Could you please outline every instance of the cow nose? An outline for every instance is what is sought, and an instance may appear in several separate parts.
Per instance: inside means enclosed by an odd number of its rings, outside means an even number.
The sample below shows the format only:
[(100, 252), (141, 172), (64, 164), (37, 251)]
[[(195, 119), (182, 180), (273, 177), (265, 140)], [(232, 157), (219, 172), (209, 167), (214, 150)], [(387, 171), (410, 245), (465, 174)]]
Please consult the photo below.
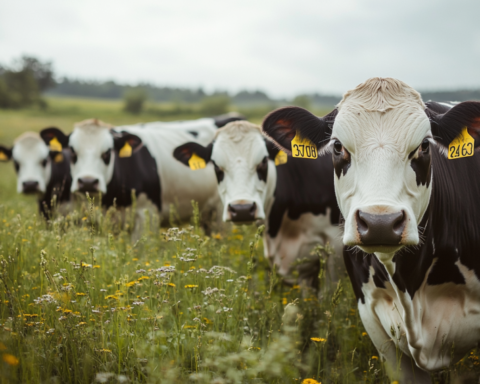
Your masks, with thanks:
[(406, 224), (406, 216), (404, 211), (388, 214), (370, 214), (359, 210), (356, 215), (357, 227), (362, 245), (381, 245), (388, 246), (399, 245), (402, 237), (402, 234)]
[(36, 192), (38, 191), (39, 183), (36, 181), (27, 181), (22, 183), (23, 189), (23, 193), (31, 193)]
[(98, 190), (98, 184), (99, 180), (95, 178), (85, 177), (83, 178), (79, 178), (78, 181), (78, 190), (81, 192), (97, 192)]
[(248, 204), (228, 204), (228, 211), (233, 222), (248, 222), (255, 221), (255, 217), (257, 209), (255, 202)]

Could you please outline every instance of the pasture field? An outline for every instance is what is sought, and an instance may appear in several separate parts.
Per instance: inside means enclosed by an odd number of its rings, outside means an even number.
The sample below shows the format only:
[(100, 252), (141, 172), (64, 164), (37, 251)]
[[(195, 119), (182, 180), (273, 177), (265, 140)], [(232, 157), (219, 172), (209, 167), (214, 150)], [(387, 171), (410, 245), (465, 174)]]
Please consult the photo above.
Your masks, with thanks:
[[(126, 210), (124, 222), (117, 220), (114, 210), (104, 211), (98, 204), (98, 198), (78, 202), (74, 211), (66, 216), (56, 216), (48, 223), (38, 215), (35, 198), (16, 195), (13, 165), (0, 163), (0, 332), (0, 383), (318, 383), (391, 383), (383, 363), (362, 325), (348, 278), (344, 277), (338, 284), (332, 284), (321, 267), (319, 293), (297, 286), (285, 287), (263, 257), (262, 227), (224, 226), (208, 237), (202, 232), (195, 215), (190, 224), (171, 223), (171, 228), (157, 228), (158, 217), (150, 216), (140, 239), (134, 242), (131, 235), (134, 218), (130, 210)], [(55, 100), (50, 111), (0, 111), (0, 143), (10, 144), (21, 132), (55, 125), (70, 131), (74, 122), (95, 115), (103, 120), (117, 124), (154, 120), (146, 115), (132, 117), (121, 112), (110, 102)], [(434, 382), (477, 383), (480, 371), (479, 350), (474, 350), (456, 364), (434, 375)], [(318, 246), (314, 251), (323, 265), (330, 249)]]

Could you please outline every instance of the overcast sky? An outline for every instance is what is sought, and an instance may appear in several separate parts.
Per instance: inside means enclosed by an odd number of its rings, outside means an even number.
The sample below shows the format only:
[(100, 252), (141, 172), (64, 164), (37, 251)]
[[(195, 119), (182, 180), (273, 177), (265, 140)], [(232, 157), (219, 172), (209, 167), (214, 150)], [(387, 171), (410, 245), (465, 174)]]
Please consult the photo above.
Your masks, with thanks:
[(372, 76), (388, 76), (398, 78), (421, 90), (480, 87), (480, 0), (406, 0), (396, 1), (372, 0), (148, 0), (0, 0), (0, 63), (9, 64), (13, 58), (25, 53), (53, 61), (57, 74), (86, 79), (110, 79), (132, 83), (143, 81), (164, 85), (235, 91), (243, 89), (261, 89), (273, 96), (290, 97), (299, 93), (312, 92), (341, 94)]

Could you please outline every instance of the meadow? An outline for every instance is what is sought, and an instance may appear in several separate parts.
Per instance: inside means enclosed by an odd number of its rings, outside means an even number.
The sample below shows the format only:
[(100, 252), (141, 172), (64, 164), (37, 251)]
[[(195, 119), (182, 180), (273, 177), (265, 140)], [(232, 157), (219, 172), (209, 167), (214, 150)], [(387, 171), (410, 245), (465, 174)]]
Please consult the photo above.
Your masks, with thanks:
[[(158, 228), (158, 217), (149, 216), (140, 240), (132, 242), (133, 213), (127, 209), (124, 222), (117, 221), (114, 210), (104, 211), (98, 204), (98, 198), (78, 201), (74, 210), (66, 216), (55, 215), (48, 223), (38, 215), (35, 197), (16, 195), (13, 165), (0, 163), (0, 333), (0, 383), (218, 383), (391, 383), (384, 365), (362, 325), (348, 278), (344, 276), (337, 284), (331, 283), (325, 269), (321, 267), (319, 292), (295, 285), (285, 286), (263, 257), (262, 227), (224, 225), (207, 237), (199, 226), (197, 214), (185, 225), (171, 221), (171, 228)], [(149, 113), (134, 117), (121, 112), (121, 102), (72, 99), (51, 99), (49, 110), (0, 111), (0, 143), (9, 144), (23, 131), (55, 126), (70, 132), (74, 122), (95, 116), (114, 125), (159, 119)], [(477, 383), (480, 372), (479, 350), (473, 350), (457, 364), (434, 375), (434, 383)], [(328, 247), (319, 246), (312, 252), (319, 257), (322, 267), (331, 252)]]

